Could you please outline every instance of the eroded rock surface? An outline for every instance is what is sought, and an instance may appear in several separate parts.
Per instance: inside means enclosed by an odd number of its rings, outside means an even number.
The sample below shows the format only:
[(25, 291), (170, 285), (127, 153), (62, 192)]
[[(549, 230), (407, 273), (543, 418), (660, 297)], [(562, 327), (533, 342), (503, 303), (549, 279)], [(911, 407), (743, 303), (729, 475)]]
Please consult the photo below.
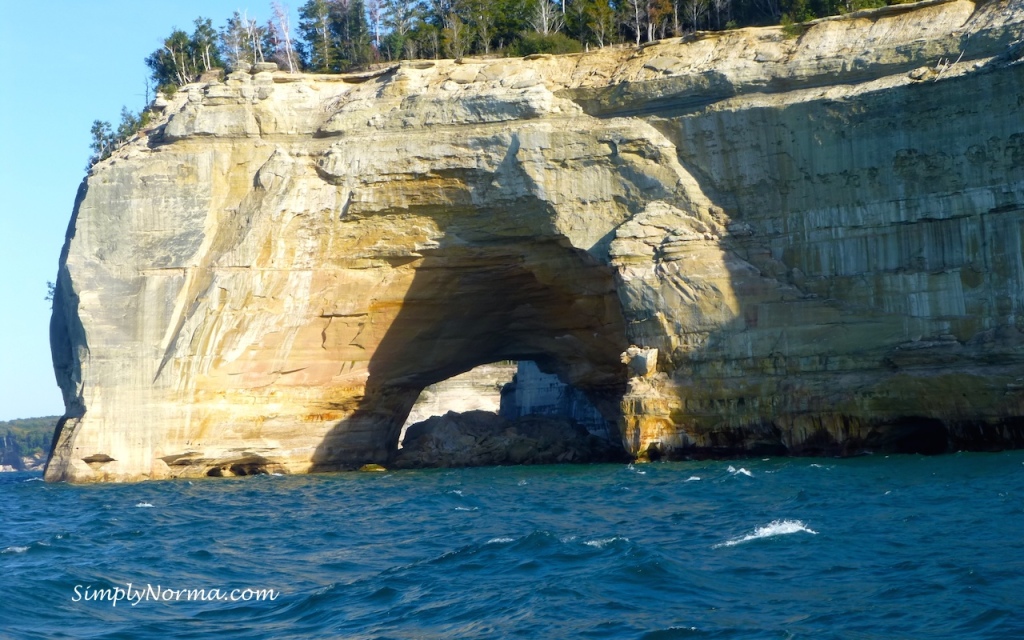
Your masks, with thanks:
[[(631, 455), (672, 456), (753, 452), (849, 452), (876, 446), (891, 449), (997, 448), (1024, 444), (1024, 239), (1024, 47), (1020, 2), (955, 0), (904, 5), (815, 22), (797, 39), (775, 28), (747, 29), (563, 57), (414, 62), (355, 76), (293, 76), (263, 68), (184, 88), (168, 101), (156, 126), (94, 168), (80, 192), (61, 259), (51, 329), (54, 365), (67, 407), (46, 474), (49, 480), (125, 480), (273, 470), (293, 473), (391, 463), (403, 421), (421, 389), (483, 363), (529, 359), (579, 390), (610, 420)], [(630, 346), (657, 356), (639, 367), (622, 362)]]

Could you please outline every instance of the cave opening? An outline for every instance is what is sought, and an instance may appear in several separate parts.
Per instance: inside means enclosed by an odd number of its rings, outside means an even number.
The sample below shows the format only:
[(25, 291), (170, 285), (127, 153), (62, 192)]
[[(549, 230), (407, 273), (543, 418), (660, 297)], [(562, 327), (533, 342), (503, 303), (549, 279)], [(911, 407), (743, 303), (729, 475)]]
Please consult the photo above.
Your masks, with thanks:
[[(586, 252), (558, 240), (532, 241), (478, 245), (458, 245), (425, 253), (423, 258), (403, 268), (414, 269), (410, 287), (392, 307), (393, 315), (378, 319), (384, 330), (368, 364), (369, 377), (357, 409), (325, 436), (314, 457), (314, 470), (349, 469), (372, 463), (393, 465), (408, 447), (398, 448), (407, 419), (424, 389), (486, 365), (504, 362), (530, 362), (533, 372), (553, 377), (572, 392), (569, 404), (588, 405), (605, 433), (593, 439), (622, 446), (618, 428), (628, 372), (620, 357), (628, 345), (622, 311), (611, 269)], [(521, 431), (545, 438), (572, 421), (553, 416), (532, 416), (521, 425)], [(463, 422), (480, 418), (472, 411), (461, 414)]]
[(545, 373), (533, 360), (497, 362), (478, 366), (467, 372), (426, 387), (416, 400), (403, 426), (392, 466), (405, 468), (527, 464), (604, 462), (622, 460), (624, 455), (617, 425), (602, 414), (581, 391), (552, 373)]

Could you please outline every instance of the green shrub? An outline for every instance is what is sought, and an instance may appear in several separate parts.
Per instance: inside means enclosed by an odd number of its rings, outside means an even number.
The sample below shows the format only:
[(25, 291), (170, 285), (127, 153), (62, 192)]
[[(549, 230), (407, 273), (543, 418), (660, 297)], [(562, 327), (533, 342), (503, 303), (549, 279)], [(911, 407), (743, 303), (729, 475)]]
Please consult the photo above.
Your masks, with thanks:
[(781, 21), (782, 30), (787, 38), (797, 38), (803, 35), (807, 31), (808, 27), (801, 22), (796, 22), (787, 14), (783, 14)]
[(582, 45), (577, 41), (557, 32), (545, 36), (535, 32), (528, 32), (521, 35), (519, 40), (509, 49), (512, 55), (524, 56), (539, 53), (559, 54), (570, 53), (576, 53), (582, 51)]

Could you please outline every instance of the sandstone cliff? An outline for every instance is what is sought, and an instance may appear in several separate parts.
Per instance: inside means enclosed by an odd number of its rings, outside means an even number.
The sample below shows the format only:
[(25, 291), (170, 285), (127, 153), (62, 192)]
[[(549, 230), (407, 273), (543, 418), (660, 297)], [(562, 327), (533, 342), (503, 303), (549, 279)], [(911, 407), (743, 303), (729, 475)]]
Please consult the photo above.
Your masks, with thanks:
[(54, 365), (67, 407), (45, 477), (87, 481), (343, 469), (392, 459), (404, 419), (421, 389), (483, 363), (528, 358), (582, 392), (615, 425), (629, 454), (641, 456), (1003, 447), (1024, 444), (1024, 237), (1024, 26), (1021, 2), (953, 0), (906, 5), (814, 22), (796, 39), (775, 28), (737, 30), (565, 57), (403, 63), (379, 72), (345, 77), (234, 72), (222, 83), (188, 85), (167, 102), (158, 125), (93, 169), (80, 191), (62, 253), (51, 330)]

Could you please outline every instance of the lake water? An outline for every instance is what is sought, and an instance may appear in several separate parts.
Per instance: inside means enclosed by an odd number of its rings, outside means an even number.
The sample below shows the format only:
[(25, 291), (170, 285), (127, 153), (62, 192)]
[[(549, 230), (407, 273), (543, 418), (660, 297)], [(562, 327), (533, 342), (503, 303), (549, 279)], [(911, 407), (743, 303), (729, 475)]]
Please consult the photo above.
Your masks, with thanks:
[[(126, 485), (71, 486), (43, 484), (37, 474), (0, 474), (0, 638), (895, 638), (1024, 638), (1024, 452), (939, 456), (872, 456), (845, 460), (797, 458), (634, 465), (517, 467), (155, 482)], [(96, 600), (118, 589), (132, 595), (130, 600)], [(274, 589), (277, 598), (260, 600), (254, 590)]]

